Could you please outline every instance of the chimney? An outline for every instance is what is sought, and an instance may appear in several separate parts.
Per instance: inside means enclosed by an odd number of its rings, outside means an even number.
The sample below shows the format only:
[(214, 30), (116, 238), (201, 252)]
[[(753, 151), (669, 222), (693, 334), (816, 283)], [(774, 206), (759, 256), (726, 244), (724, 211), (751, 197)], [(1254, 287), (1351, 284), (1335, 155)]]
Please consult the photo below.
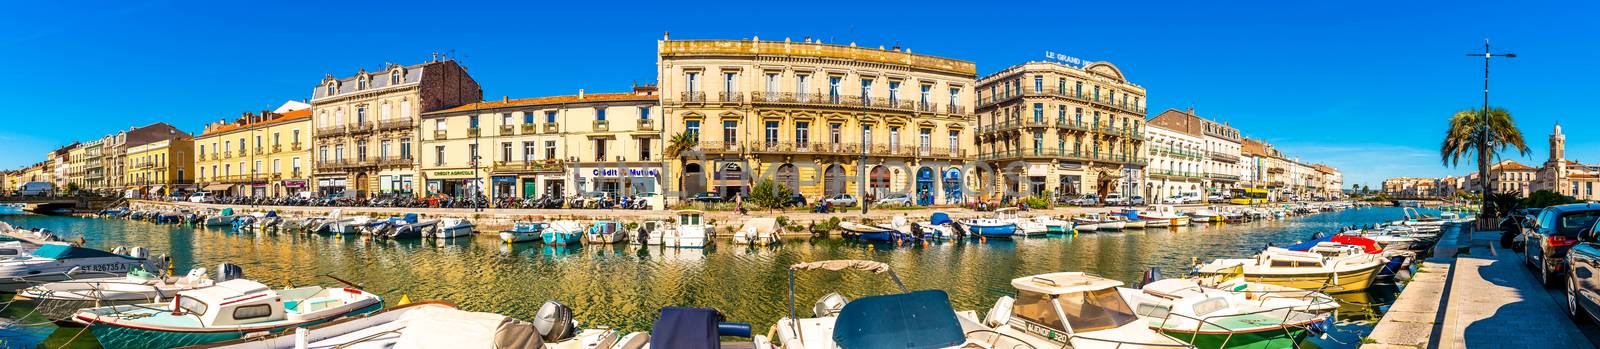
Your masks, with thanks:
[(584, 99), (585, 95), (585, 93), (584, 89), (580, 89), (578, 92), (578, 99), (580, 100)]
[(1195, 107), (1191, 106), (1187, 108), (1187, 113), (1193, 115), (1194, 113), (1194, 108)]
[(812, 38), (808, 36), (806, 37), (804, 37), (803, 42), (808, 44), (811, 43), (812, 43)]
[(663, 41), (670, 40), (670, 32), (666, 31), (664, 31), (663, 34)]
[(509, 96), (507, 95), (503, 95), (502, 103), (509, 103)]

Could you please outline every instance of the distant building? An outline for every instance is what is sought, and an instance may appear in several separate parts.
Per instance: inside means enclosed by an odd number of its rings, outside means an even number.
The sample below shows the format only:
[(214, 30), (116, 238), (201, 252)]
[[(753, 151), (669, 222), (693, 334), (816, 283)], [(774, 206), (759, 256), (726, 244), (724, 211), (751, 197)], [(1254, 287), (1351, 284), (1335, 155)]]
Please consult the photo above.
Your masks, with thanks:
[(1559, 124), (1556, 124), (1549, 139), (1550, 148), (1548, 160), (1537, 170), (1536, 179), (1532, 185), (1532, 191), (1547, 190), (1581, 200), (1600, 200), (1600, 194), (1596, 193), (1596, 183), (1600, 181), (1600, 172), (1592, 166), (1586, 166), (1578, 162), (1565, 158), (1565, 137)]
[(311, 133), (311, 111), (308, 104), (290, 100), (274, 111), (263, 111), (259, 113), (245, 113), (231, 122), (224, 120), (208, 124), (202, 134), (195, 138), (195, 177), (200, 189), (221, 196), (257, 196), (282, 197), (310, 189)]
[(1532, 185), (1535, 181), (1538, 170), (1534, 168), (1520, 163), (1514, 160), (1507, 159), (1492, 165), (1489, 169), (1491, 193), (1511, 193), (1525, 197), (1532, 192)]

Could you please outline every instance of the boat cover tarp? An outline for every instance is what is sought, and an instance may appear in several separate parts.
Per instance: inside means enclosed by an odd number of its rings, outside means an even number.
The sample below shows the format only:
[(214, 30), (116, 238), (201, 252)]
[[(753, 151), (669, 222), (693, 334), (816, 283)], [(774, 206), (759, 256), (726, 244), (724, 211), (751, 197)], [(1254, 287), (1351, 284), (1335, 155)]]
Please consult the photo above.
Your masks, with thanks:
[(852, 301), (841, 310), (834, 327), (833, 338), (840, 348), (850, 349), (863, 348), (945, 348), (957, 346), (965, 342), (965, 336), (945, 293), (941, 290), (920, 290), (909, 293), (866, 297)]
[(127, 258), (127, 257), (109, 252), (95, 249), (70, 246), (71, 245), (45, 244), (34, 250), (33, 255), (39, 257), (61, 260), (65, 259), (84, 258), (115, 257)]
[(953, 223), (953, 222), (948, 214), (944, 212), (936, 212), (932, 214), (930, 219), (930, 223), (934, 225), (938, 225), (949, 224)]
[(393, 348), (397, 349), (424, 348), (486, 348), (531, 349), (544, 348), (536, 328), (530, 323), (493, 313), (471, 312), (443, 307), (424, 307), (406, 313), (397, 321), (406, 322), (406, 327), (400, 330), (400, 335)]
[(803, 263), (792, 265), (789, 269), (797, 271), (822, 270), (839, 271), (847, 269), (853, 269), (877, 273), (882, 273), (890, 270), (890, 266), (884, 263), (864, 260), (828, 260), (813, 262)]
[(722, 315), (713, 309), (701, 308), (665, 307), (661, 310), (661, 315), (653, 325), (650, 340), (650, 348), (700, 348), (719, 349), (721, 344), (718, 333), (718, 326), (722, 319)]
[(1364, 237), (1340, 234), (1333, 235), (1306, 241), (1283, 247), (1286, 249), (1296, 251), (1307, 251), (1321, 243), (1326, 242), (1358, 246), (1362, 247), (1364, 252), (1370, 254), (1377, 254), (1382, 253), (1382, 249), (1378, 247), (1375, 241)]
[(231, 208), (223, 208), (221, 211), (221, 216), (229, 216), (234, 215), (234, 210)]

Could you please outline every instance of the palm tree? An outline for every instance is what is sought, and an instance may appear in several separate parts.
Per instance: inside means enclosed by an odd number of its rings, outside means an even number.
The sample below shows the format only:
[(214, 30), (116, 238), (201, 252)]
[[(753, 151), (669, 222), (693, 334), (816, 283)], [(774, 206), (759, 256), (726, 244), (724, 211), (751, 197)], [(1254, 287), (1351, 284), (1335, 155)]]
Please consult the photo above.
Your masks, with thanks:
[[(671, 137), (668, 141), (664, 150), (666, 157), (679, 159), (679, 170), (682, 171), (687, 166), (687, 155), (694, 150), (698, 143), (694, 136), (686, 133), (680, 132)], [(685, 176), (680, 173), (678, 187), (679, 195), (683, 196)]]
[[(1478, 109), (1461, 110), (1455, 113), (1451, 119), (1440, 149), (1441, 161), (1445, 166), (1457, 166), (1462, 158), (1476, 156), (1478, 160), (1479, 174), (1487, 178), (1490, 163), (1497, 153), (1507, 148), (1514, 148), (1522, 155), (1528, 155), (1530, 151), (1523, 139), (1521, 132), (1517, 129), (1510, 113), (1503, 108), (1491, 108), (1485, 113)], [(1484, 200), (1482, 211), (1485, 215), (1484, 219), (1493, 219), (1489, 205), (1489, 200)], [(1485, 193), (1489, 192), (1489, 188), (1483, 188)]]

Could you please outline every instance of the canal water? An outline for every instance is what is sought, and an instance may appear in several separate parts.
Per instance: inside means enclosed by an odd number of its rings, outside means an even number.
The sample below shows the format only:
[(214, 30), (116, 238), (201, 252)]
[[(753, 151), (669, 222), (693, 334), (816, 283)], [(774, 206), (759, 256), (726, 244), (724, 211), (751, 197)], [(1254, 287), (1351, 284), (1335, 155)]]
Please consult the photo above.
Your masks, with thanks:
[[(194, 267), (214, 267), (221, 262), (241, 265), (247, 277), (276, 287), (316, 284), (337, 286), (331, 275), (363, 285), (392, 304), (402, 298), (448, 300), (467, 310), (494, 312), (530, 320), (543, 302), (554, 299), (572, 307), (584, 326), (602, 325), (646, 331), (661, 307), (674, 305), (718, 308), (732, 321), (752, 322), (761, 333), (787, 312), (788, 265), (803, 262), (834, 259), (866, 259), (890, 263), (909, 289), (945, 289), (956, 309), (985, 312), (998, 297), (1014, 294), (1008, 282), (1015, 277), (1061, 271), (1084, 271), (1135, 284), (1147, 268), (1157, 267), (1170, 277), (1188, 272), (1194, 260), (1250, 256), (1268, 244), (1284, 245), (1306, 239), (1316, 232), (1334, 232), (1339, 226), (1390, 221), (1404, 217), (1400, 208), (1361, 208), (1269, 221), (1007, 241), (1000, 240), (948, 242), (923, 246), (870, 245), (825, 238), (793, 239), (773, 247), (734, 246), (724, 239), (708, 249), (667, 249), (626, 245), (555, 247), (529, 243), (510, 246), (487, 235), (444, 241), (395, 241), (284, 234), (257, 234), (114, 219), (24, 215), (0, 216), (0, 220), (21, 227), (44, 227), (72, 240), (81, 235), (90, 247), (145, 246), (155, 255), (170, 254), (179, 275)], [(96, 348), (92, 334), (80, 328), (56, 328), (22, 306), (0, 309), (0, 345), (15, 348)], [(1308, 347), (1355, 348), (1399, 290), (1391, 285), (1375, 287), (1367, 293), (1336, 295), (1347, 304), (1339, 311), (1340, 322), (1327, 337), (1308, 339)], [(833, 291), (852, 298), (895, 291), (893, 283), (885, 276), (854, 272), (839, 273), (818, 271), (799, 274), (796, 285), (798, 313), (809, 316), (812, 301)]]

